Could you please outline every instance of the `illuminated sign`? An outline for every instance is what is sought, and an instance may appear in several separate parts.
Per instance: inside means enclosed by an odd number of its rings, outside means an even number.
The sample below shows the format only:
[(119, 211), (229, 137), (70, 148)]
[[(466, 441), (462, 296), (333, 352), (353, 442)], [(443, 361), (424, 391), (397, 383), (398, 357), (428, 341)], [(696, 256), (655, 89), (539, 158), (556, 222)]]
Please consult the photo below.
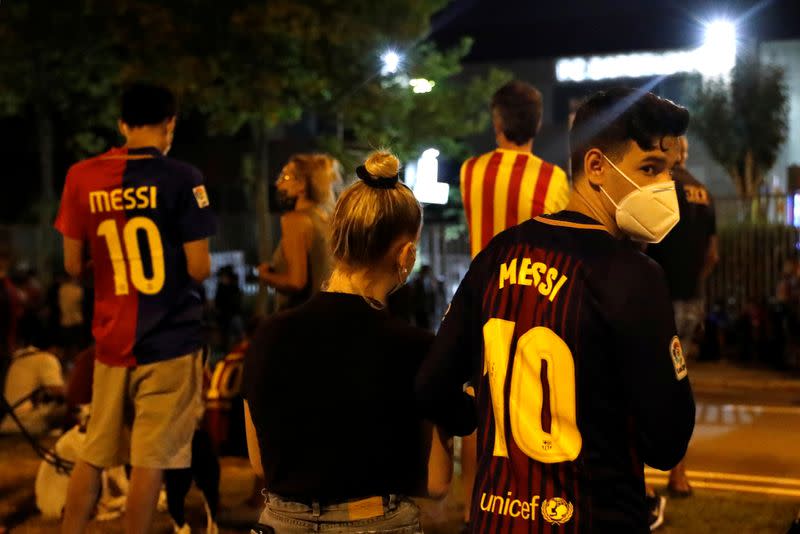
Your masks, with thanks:
[(638, 53), (603, 56), (564, 58), (556, 62), (556, 77), (559, 82), (631, 78), (674, 74), (682, 72), (698, 72), (705, 76), (712, 77), (728, 75), (735, 64), (736, 56), (736, 31), (734, 23), (720, 20), (707, 24), (704, 44), (694, 50), (653, 53)]
[(422, 203), (443, 205), (447, 203), (449, 194), (449, 184), (438, 182), (438, 161), (439, 151), (433, 148), (429, 148), (423, 152), (420, 158), (415, 162), (411, 162), (406, 166), (404, 182), (412, 189), (416, 198)]

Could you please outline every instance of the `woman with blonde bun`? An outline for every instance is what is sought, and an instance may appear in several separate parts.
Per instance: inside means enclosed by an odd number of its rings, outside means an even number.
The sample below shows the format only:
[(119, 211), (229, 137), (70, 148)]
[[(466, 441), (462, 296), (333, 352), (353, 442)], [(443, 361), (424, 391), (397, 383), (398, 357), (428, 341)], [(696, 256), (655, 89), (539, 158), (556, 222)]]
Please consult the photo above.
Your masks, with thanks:
[(445, 497), (453, 471), (449, 441), (419, 415), (413, 395), (413, 380), (434, 335), (391, 316), (385, 309), (388, 294), (405, 283), (416, 259), (416, 249), (422, 222), (422, 209), (411, 191), (398, 180), (399, 160), (388, 151), (376, 151), (357, 170), (358, 181), (343, 192), (336, 205), (331, 222), (333, 270), (324, 290), (297, 308), (270, 317), (260, 327), (247, 354), (244, 373), (245, 413), (249, 453), (255, 471), (264, 474), (267, 499), (259, 521), (277, 534), (297, 534), (309, 532), (367, 532), (422, 533), (418, 508), (410, 496)]
[(333, 185), (341, 179), (338, 169), (339, 165), (335, 159), (325, 154), (299, 154), (291, 157), (276, 182), (279, 204), (287, 211), (281, 217), (281, 240), (270, 262), (259, 265), (259, 276), (263, 283), (276, 289), (278, 293), (278, 310), (294, 307), (304, 302), (321, 289), (322, 284), (330, 274), (331, 263), (329, 241), (330, 214), (333, 203)]

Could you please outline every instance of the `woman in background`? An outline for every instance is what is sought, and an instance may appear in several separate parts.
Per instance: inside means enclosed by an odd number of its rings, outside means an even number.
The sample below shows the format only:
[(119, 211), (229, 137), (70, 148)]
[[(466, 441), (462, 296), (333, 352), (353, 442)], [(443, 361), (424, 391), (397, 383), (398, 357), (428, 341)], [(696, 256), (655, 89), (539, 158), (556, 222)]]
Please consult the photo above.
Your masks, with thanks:
[(341, 180), (338, 162), (332, 157), (322, 154), (299, 154), (291, 157), (282, 170), (276, 184), (280, 204), (288, 211), (281, 216), (281, 240), (270, 262), (259, 265), (259, 276), (263, 283), (278, 290), (278, 310), (292, 308), (304, 302), (317, 292), (330, 273), (331, 261), (329, 247), (330, 212), (333, 205), (333, 185)]

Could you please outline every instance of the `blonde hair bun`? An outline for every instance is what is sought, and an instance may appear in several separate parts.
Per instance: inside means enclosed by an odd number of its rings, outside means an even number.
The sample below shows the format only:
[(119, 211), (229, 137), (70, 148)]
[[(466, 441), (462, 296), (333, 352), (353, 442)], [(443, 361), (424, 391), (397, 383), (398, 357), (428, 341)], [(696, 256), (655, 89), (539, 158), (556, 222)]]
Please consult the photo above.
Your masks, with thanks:
[(335, 208), (331, 225), (331, 250), (336, 261), (351, 268), (372, 268), (383, 265), (386, 255), (400, 237), (414, 242), (422, 224), (422, 208), (409, 187), (397, 185), (400, 163), (397, 157), (388, 150), (382, 149), (370, 154), (364, 164), (355, 168), (358, 179), (341, 194)]
[(367, 158), (364, 165), (367, 171), (372, 175), (379, 178), (391, 178), (398, 175), (400, 167), (400, 161), (394, 154), (389, 151), (384, 149), (373, 151)]

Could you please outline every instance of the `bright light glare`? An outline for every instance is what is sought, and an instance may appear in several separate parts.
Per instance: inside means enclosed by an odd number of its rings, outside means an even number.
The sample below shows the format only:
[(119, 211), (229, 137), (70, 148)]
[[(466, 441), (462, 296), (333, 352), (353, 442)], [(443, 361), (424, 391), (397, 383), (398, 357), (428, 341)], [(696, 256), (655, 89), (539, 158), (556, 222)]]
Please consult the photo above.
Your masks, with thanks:
[(800, 193), (794, 193), (792, 200), (793, 200), (792, 219), (791, 223), (796, 227), (800, 227)]
[(707, 24), (704, 43), (701, 47), (687, 51), (674, 51), (659, 53), (640, 53), (605, 56), (580, 57), (559, 59), (556, 63), (556, 76), (559, 81), (571, 81), (580, 82), (588, 80), (596, 80), (664, 75), (669, 75), (681, 72), (698, 72), (705, 76), (713, 77), (727, 75), (735, 65), (736, 55), (736, 29), (734, 23), (724, 20), (716, 20)]
[(439, 151), (433, 148), (429, 148), (423, 152), (421, 156), (416, 162), (412, 162), (407, 165), (405, 175), (405, 181), (412, 189), (416, 198), (422, 203), (443, 205), (447, 203), (449, 195), (449, 184), (438, 182), (438, 161)]
[(700, 58), (700, 64), (698, 70), (705, 75), (710, 76), (726, 75), (734, 67), (736, 56), (736, 29), (733, 22), (719, 19), (711, 22), (707, 25), (704, 43), (698, 51)]
[(418, 94), (431, 92), (434, 86), (435, 86), (435, 82), (433, 81), (421, 78), (411, 79), (408, 84), (412, 87), (414, 93), (418, 93)]
[(397, 72), (402, 59), (400, 55), (396, 51), (392, 50), (388, 50), (381, 55), (382, 66), (381, 73), (385, 75), (386, 74), (391, 74)]

